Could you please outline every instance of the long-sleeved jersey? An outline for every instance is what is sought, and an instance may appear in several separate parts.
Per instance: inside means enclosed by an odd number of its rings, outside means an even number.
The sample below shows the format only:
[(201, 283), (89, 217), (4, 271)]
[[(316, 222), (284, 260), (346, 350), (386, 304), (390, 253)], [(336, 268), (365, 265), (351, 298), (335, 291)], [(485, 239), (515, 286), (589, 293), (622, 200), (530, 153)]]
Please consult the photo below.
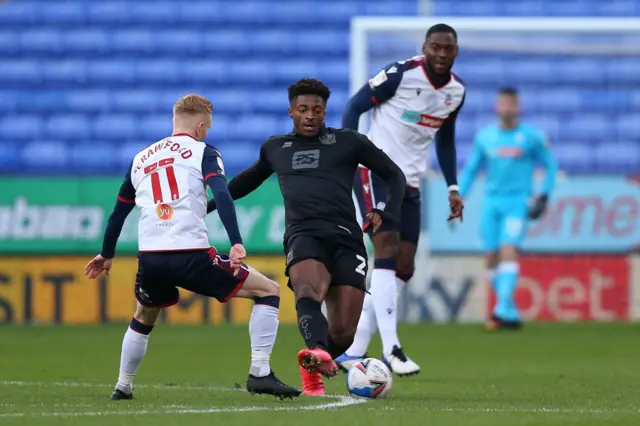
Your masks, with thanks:
[(460, 188), (461, 196), (467, 196), (479, 169), (484, 165), (487, 170), (485, 189), (487, 194), (491, 196), (532, 195), (534, 173), (536, 165), (541, 165), (547, 170), (541, 190), (541, 194), (548, 195), (553, 189), (558, 165), (549, 148), (549, 143), (541, 132), (533, 126), (525, 124), (520, 124), (513, 129), (503, 129), (497, 125), (491, 125), (478, 132), (473, 143), (473, 149), (462, 174)]
[(439, 163), (448, 185), (456, 185), (456, 165), (454, 138), (456, 117), (464, 102), (465, 88), (460, 79), (452, 73), (439, 85), (434, 84), (430, 76), (423, 56), (418, 56), (408, 60), (395, 62), (384, 68), (354, 95), (345, 108), (342, 125), (346, 128), (357, 129), (359, 116), (368, 110), (373, 109), (372, 123), (367, 136), (397, 164), (405, 174), (408, 186), (419, 187), (420, 179), (427, 170), (426, 150), (433, 140), (437, 138), (436, 145)]
[(177, 134), (159, 141), (141, 150), (134, 158), (131, 166), (121, 186), (116, 204), (107, 224), (101, 254), (108, 258), (114, 257), (116, 244), (126, 217), (136, 204), (141, 210), (141, 215), (138, 225), (138, 237), (139, 251), (172, 251), (210, 248), (208, 234), (204, 219), (206, 215), (207, 197), (206, 185), (210, 186), (219, 206), (220, 217), (227, 231), (232, 245), (242, 241), (237, 222), (234, 205), (227, 188), (222, 159), (216, 149), (185, 134)]

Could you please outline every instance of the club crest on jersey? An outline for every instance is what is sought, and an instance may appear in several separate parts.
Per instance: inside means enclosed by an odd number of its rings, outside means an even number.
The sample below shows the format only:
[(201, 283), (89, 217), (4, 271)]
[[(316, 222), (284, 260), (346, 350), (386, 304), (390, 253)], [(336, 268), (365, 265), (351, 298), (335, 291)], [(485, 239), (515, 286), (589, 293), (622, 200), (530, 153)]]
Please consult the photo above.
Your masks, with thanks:
[(451, 94), (446, 94), (444, 104), (446, 106), (450, 106), (452, 103), (452, 98), (453, 98)]
[(331, 133), (327, 133), (319, 137), (321, 144), (326, 145), (330, 145), (336, 143), (336, 139), (335, 134)]
[(158, 217), (159, 218), (164, 221), (168, 221), (172, 219), (174, 212), (173, 208), (170, 206), (166, 204), (159, 204), (156, 209), (156, 213)]

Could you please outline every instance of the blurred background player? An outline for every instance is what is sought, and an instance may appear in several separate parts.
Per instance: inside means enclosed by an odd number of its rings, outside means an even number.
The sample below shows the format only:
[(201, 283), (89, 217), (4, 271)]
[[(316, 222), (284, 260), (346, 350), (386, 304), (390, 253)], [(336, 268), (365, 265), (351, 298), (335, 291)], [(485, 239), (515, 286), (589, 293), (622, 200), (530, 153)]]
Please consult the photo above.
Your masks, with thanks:
[[(238, 225), (234, 205), (227, 188), (223, 162), (218, 151), (203, 142), (211, 125), (212, 103), (207, 99), (197, 95), (186, 95), (174, 105), (173, 129), (172, 136), (161, 140), (143, 149), (135, 156), (118, 194), (117, 201), (106, 228), (101, 252), (86, 265), (85, 274), (93, 280), (104, 272), (108, 275), (115, 255), (116, 244), (126, 218), (136, 204), (141, 210), (139, 225), (139, 266), (135, 284), (136, 311), (123, 340), (119, 378), (111, 396), (112, 400), (132, 399), (133, 380), (147, 349), (148, 338), (162, 309), (177, 304), (179, 297), (177, 286), (225, 302), (234, 297), (251, 298), (255, 303), (249, 324), (252, 353), (252, 361), (247, 386), (249, 392), (272, 394), (282, 397), (299, 396), (300, 391), (283, 384), (270, 369), (269, 358), (275, 342), (278, 327), (279, 285), (242, 263), (246, 255)], [(210, 246), (205, 222), (207, 199), (205, 182), (210, 187), (217, 202), (219, 216), (227, 232), (232, 247), (228, 258), (218, 255), (216, 249)]]
[[(480, 231), (486, 255), (486, 262), (490, 281), (498, 299), (487, 327), (491, 329), (500, 328), (520, 328), (521, 321), (517, 306), (513, 299), (519, 276), (518, 252), (526, 235), (528, 219), (537, 219), (544, 213), (549, 197), (554, 186), (558, 165), (550, 150), (548, 141), (536, 127), (520, 122), (520, 108), (517, 89), (506, 88), (499, 91), (496, 104), (496, 111), (499, 122), (489, 126), (478, 132), (473, 142), (473, 149), (461, 177), (461, 196), (467, 197), (480, 166), (486, 165), (487, 173)], [(545, 177), (539, 195), (532, 200), (535, 165), (542, 165), (545, 170)]]
[[(392, 160), (363, 135), (351, 130), (327, 128), (324, 123), (330, 91), (328, 87), (316, 79), (302, 79), (289, 86), (289, 115), (293, 120), (293, 133), (270, 137), (261, 147), (259, 159), (229, 182), (229, 190), (235, 200), (255, 191), (272, 173), (276, 173), (284, 201), (286, 226), (284, 238), (284, 247), (286, 255), (286, 274), (295, 296), (299, 329), (307, 347), (299, 352), (298, 357), (304, 393), (308, 395), (321, 395), (325, 392), (322, 376), (333, 377), (339, 369), (333, 360), (352, 344), (362, 309), (366, 284), (367, 257), (362, 231), (357, 220), (351, 189), (358, 163), (364, 165), (377, 173), (389, 189), (384, 198), (386, 210), (373, 208), (367, 215), (374, 231), (398, 219), (406, 184), (404, 174)], [(322, 313), (321, 306), (324, 301), (327, 305), (327, 319)], [(217, 205), (214, 200), (209, 202), (209, 211)]]
[[(370, 294), (366, 296), (354, 343), (337, 361), (347, 371), (355, 361), (363, 358), (376, 328), (380, 331), (383, 348), (383, 358), (397, 375), (418, 374), (421, 368), (404, 353), (397, 334), (397, 295), (401, 286), (410, 280), (415, 268), (414, 263), (421, 226), (420, 180), (427, 170), (427, 148), (435, 137), (438, 160), (449, 189), (449, 200), (452, 213), (449, 219), (462, 217), (463, 204), (458, 192), (456, 169), (455, 120), (464, 102), (465, 88), (461, 80), (450, 71), (458, 53), (457, 34), (453, 28), (444, 24), (437, 24), (428, 29), (422, 49), (423, 55), (388, 65), (359, 90), (349, 101), (343, 113), (343, 127), (357, 129), (361, 114), (373, 109), (372, 124), (368, 134), (371, 140), (398, 164), (406, 176), (407, 186), (401, 209), (399, 228), (383, 227), (372, 236), (375, 253), (374, 269), (371, 275)], [(354, 183), (355, 191), (363, 217), (374, 208), (383, 209), (387, 188), (380, 178), (365, 167), (361, 167)]]

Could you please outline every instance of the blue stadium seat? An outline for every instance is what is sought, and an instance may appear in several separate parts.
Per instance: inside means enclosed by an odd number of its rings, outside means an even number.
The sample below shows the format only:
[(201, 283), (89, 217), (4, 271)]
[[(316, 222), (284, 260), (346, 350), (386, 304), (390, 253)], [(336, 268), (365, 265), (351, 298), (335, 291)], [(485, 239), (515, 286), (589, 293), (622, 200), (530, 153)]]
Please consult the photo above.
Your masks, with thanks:
[(223, 158), (227, 175), (232, 175), (241, 171), (249, 166), (256, 161), (259, 155), (259, 147), (254, 143), (238, 141), (228, 144), (224, 143), (216, 144), (216, 148), (220, 151)]
[(80, 114), (71, 114), (69, 115), (55, 115), (46, 121), (44, 131), (47, 138), (54, 139), (62, 139), (72, 141), (82, 141), (90, 145), (92, 138), (90, 121), (87, 116)]
[(114, 85), (119, 86), (133, 82), (137, 77), (135, 73), (136, 69), (134, 62), (129, 60), (97, 60), (88, 62), (86, 69), (86, 78), (91, 84), (98, 85), (104, 85), (108, 87)]
[(612, 128), (615, 124), (616, 129), (615, 133), (617, 136), (618, 140), (626, 141), (629, 140), (636, 140), (640, 146), (640, 113), (636, 113), (634, 114), (622, 114), (618, 116), (614, 123), (611, 123)]
[(38, 10), (42, 2), (32, 1), (19, 1), (17, 2), (8, 2), (0, 6), (0, 28), (6, 28), (10, 26), (14, 26), (18, 27), (29, 26), (36, 22), (37, 22)]
[[(114, 111), (129, 113), (149, 113), (157, 111), (161, 111), (164, 107), (168, 112), (173, 104), (171, 103), (164, 105), (160, 101), (160, 91), (146, 89), (148, 90), (133, 90), (115, 91), (111, 93), (112, 105)], [(177, 96), (173, 101), (174, 102), (178, 100)]]
[(571, 139), (596, 142), (600, 142), (608, 140), (612, 137), (612, 124), (605, 116), (594, 114), (579, 114), (581, 115), (570, 116), (565, 119), (559, 129), (559, 136), (560, 140), (571, 140)]
[(38, 72), (42, 77), (47, 86), (54, 87), (62, 86), (66, 88), (75, 86), (75, 85), (84, 83), (88, 79), (87, 70), (87, 63), (83, 60), (63, 60), (59, 61), (53, 60), (48, 60), (50, 61), (43, 62), (38, 69)]
[(63, 48), (66, 55), (82, 57), (83, 56), (92, 56), (99, 57), (112, 51), (112, 37), (108, 29), (89, 29), (83, 29), (67, 31), (62, 34), (62, 38)]
[(36, 140), (42, 136), (42, 127), (41, 117), (34, 115), (24, 115), (7, 115), (0, 118), (0, 140), (17, 141)]
[(621, 168), (624, 170), (632, 170), (634, 166), (640, 164), (640, 145), (638, 141), (632, 142), (625, 142), (611, 143), (607, 141), (595, 147), (594, 153), (595, 157), (599, 159), (598, 164), (598, 169), (600, 172), (615, 173), (619, 173)]
[(101, 139), (117, 141), (121, 141), (133, 138), (137, 134), (137, 121), (133, 115), (117, 114), (119, 115), (101, 115), (92, 120), (92, 134), (94, 139)]
[(21, 171), (22, 167), (22, 157), (20, 153), (20, 146), (18, 143), (2, 142), (0, 145), (0, 174), (9, 173), (16, 173)]
[(562, 143), (554, 144), (553, 151), (558, 160), (561, 170), (580, 173), (592, 173), (596, 171), (594, 167), (596, 163), (596, 159), (594, 156), (594, 151), (590, 145), (586, 142), (572, 142), (562, 141)]
[(89, 174), (97, 174), (114, 173), (120, 164), (118, 160), (117, 152), (112, 144), (108, 143), (93, 142), (90, 144), (75, 145), (71, 147), (69, 156), (71, 169), (76, 173)]
[(58, 141), (45, 141), (32, 142), (25, 145), (20, 153), (21, 159), (21, 163), (24, 168), (24, 172), (39, 174), (48, 174), (52, 172), (56, 173), (61, 172), (75, 172), (69, 168), (69, 148), (66, 143)]
[(3, 30), (0, 33), (0, 51), (3, 52), (3, 56), (8, 57), (17, 53), (21, 51), (21, 42), (20, 44), (21, 37), (19, 31)]
[[(81, 26), (85, 23), (87, 18), (86, 11), (86, 4), (76, 1), (38, 1), (34, 13), (33, 18), (42, 25), (66, 27)], [(0, 8), (0, 15), (2, 15), (4, 7)]]
[(161, 114), (155, 115), (146, 115), (138, 119), (137, 131), (136, 134), (138, 139), (142, 141), (147, 145), (171, 135), (172, 128), (171, 113), (170, 109), (166, 114), (162, 115)]
[(106, 112), (111, 110), (111, 100), (112, 96), (109, 91), (97, 89), (99, 90), (75, 90), (66, 92), (66, 96), (61, 96), (64, 100), (60, 102), (59, 107), (65, 107), (69, 112), (76, 113), (88, 113), (92, 114), (97, 113)]
[(41, 81), (40, 67), (36, 61), (28, 60), (5, 60), (0, 67), (0, 87), (12, 89), (23, 87), (32, 86)]
[(22, 53), (27, 55), (38, 56), (57, 55), (61, 53), (63, 48), (63, 38), (59, 30), (52, 29), (33, 29), (30, 31), (22, 33), (20, 39), (20, 48)]

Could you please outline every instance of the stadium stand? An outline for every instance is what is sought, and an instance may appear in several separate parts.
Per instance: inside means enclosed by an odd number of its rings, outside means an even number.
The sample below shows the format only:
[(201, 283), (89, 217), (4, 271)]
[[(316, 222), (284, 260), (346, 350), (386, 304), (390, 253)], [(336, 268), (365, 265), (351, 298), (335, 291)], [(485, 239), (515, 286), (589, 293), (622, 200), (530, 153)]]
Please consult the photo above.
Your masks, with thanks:
[[(181, 95), (192, 92), (206, 95), (214, 101), (214, 122), (209, 140), (223, 151), (230, 174), (240, 170), (256, 157), (257, 147), (270, 134), (289, 131), (291, 124), (287, 114), (286, 86), (302, 76), (315, 76), (325, 81), (333, 90), (327, 122), (336, 126), (348, 95), (349, 19), (357, 15), (416, 15), (417, 1), (325, 0), (320, 8), (312, 0), (284, 1), (158, 1), (143, 0), (21, 1), (0, 4), (0, 108), (0, 172), (121, 174), (138, 148), (167, 135), (171, 128), (170, 107)], [(477, 126), (489, 122), (494, 92), (503, 77), (522, 89), (533, 118), (549, 132), (565, 170), (577, 172), (637, 171), (640, 166), (640, 58), (625, 59), (625, 66), (616, 66), (597, 59), (579, 64), (580, 70), (570, 82), (553, 77), (560, 72), (575, 72), (570, 58), (552, 68), (551, 58), (469, 54), (462, 54), (455, 70), (466, 80), (470, 93), (458, 135), (462, 160)], [(638, 15), (640, 2), (624, 0), (594, 1), (521, 0), (515, 3), (498, 0), (437, 0), (434, 7), (437, 15)], [(375, 45), (371, 55), (390, 53), (394, 45)], [(621, 85), (598, 88), (605, 76), (613, 76)]]

